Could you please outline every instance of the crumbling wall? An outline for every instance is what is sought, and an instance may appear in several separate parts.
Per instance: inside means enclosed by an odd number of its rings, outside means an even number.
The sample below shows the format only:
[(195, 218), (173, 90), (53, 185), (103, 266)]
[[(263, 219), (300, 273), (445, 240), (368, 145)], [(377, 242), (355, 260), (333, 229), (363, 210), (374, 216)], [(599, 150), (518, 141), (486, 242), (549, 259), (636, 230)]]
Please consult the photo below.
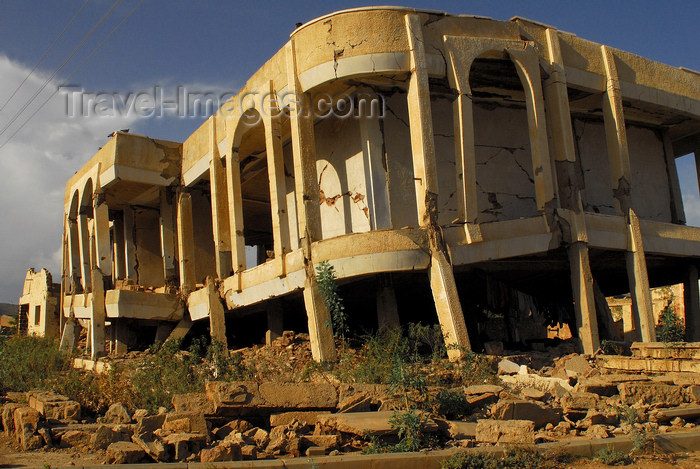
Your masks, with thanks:
[(204, 283), (204, 279), (208, 276), (216, 277), (216, 267), (214, 253), (211, 202), (208, 193), (205, 193), (201, 190), (191, 190), (194, 234), (195, 274), (196, 283)]
[(443, 96), (431, 95), (431, 111), (433, 119), (433, 129), (439, 194), (438, 199), (438, 223), (442, 225), (448, 225), (458, 218), (458, 200), (456, 182), (455, 146), (453, 120), (453, 106), (451, 100)]
[(158, 288), (165, 285), (162, 253), (161, 255), (159, 220), (159, 212), (155, 209), (139, 207), (134, 207), (134, 237), (136, 252), (136, 258), (137, 284), (146, 287)]
[(577, 155), (582, 170), (584, 187), (582, 195), (584, 210), (591, 212), (612, 215), (616, 215), (616, 209), (611, 182), (609, 161), (604, 124), (602, 120), (575, 117), (572, 124)]
[(627, 125), (627, 133), (631, 173), (631, 193), (632, 205), (639, 218), (672, 223), (671, 204), (671, 194), (668, 181), (666, 163), (663, 144), (657, 132), (648, 128), (631, 125)]
[(526, 108), (508, 107), (492, 103), (474, 103), (474, 113), (477, 192), (480, 222), (491, 222), (533, 217), (538, 215), (530, 149), (530, 142)]

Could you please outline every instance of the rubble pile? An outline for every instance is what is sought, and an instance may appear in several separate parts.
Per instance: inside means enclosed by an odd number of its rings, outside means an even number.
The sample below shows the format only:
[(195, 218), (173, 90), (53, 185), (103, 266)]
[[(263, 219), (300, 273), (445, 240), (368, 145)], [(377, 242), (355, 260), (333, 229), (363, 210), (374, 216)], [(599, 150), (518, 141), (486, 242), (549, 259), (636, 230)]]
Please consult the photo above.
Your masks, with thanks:
[[(404, 409), (404, 401), (386, 385), (343, 383), (325, 374), (306, 382), (256, 381), (208, 381), (205, 392), (174, 396), (172, 412), (162, 407), (156, 414), (143, 409), (130, 409), (120, 403), (113, 404), (102, 417), (84, 418), (79, 404), (55, 393), (37, 391), (7, 394), (1, 413), (3, 430), (23, 450), (66, 448), (104, 453), (106, 463), (132, 463), (146, 461), (192, 461), (211, 462), (327, 455), (358, 452), (379, 441), (395, 445), (400, 438), (393, 417)], [(420, 432), (430, 436), (436, 447), (466, 447), (512, 444), (521, 445), (577, 439), (598, 439), (644, 432), (663, 433), (693, 429), (700, 418), (700, 373), (676, 371), (661, 375), (624, 369), (625, 360), (695, 361), (700, 344), (659, 347), (655, 344), (633, 345), (631, 357), (600, 355), (592, 357), (573, 353), (554, 360), (553, 364), (534, 371), (530, 355), (511, 355), (498, 361), (498, 375), (490, 382), (450, 390), (463, 397), (468, 413), (463, 420), (450, 420), (434, 412), (420, 410)], [(284, 349), (293, 343), (288, 334), (274, 346)]]

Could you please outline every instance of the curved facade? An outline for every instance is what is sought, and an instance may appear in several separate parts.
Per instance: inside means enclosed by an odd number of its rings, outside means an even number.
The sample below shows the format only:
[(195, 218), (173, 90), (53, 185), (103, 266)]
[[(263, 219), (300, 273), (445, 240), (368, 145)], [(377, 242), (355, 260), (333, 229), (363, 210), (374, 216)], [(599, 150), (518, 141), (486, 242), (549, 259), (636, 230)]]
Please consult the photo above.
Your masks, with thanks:
[(335, 350), (329, 316), (318, 291), (314, 265), (330, 261), (340, 282), (349, 285), (372, 278), (379, 325), (397, 323), (402, 315), (395, 282), (406, 272), (428, 280), (434, 309), (453, 358), (479, 335), (463, 305), (471, 300), (466, 285), (474, 272), (484, 272), (536, 295), (551, 288), (562, 290), (576, 315), (572, 325), (587, 354), (597, 350), (600, 335), (615, 336), (607, 308), (596, 308), (596, 288), (611, 294), (632, 291), (635, 331), (643, 341), (655, 340), (649, 285), (686, 282), (686, 322), (690, 340), (700, 333), (696, 263), (700, 254), (700, 229), (686, 226), (674, 159), (700, 149), (700, 74), (670, 67), (519, 17), (505, 22), (478, 17), (384, 7), (348, 10), (321, 17), (294, 30), (288, 43), (251, 77), (243, 89), (182, 144), (118, 133), (67, 183), (62, 308), (69, 343), (77, 320), (90, 327), (93, 352), (103, 352), (105, 324), (110, 324), (113, 351), (122, 352), (136, 323), (159, 324), (157, 334), (182, 334), (195, 321), (209, 319), (212, 337), (224, 342), (226, 325), (238, 331), (239, 312), (266, 311), (270, 335), (281, 329), (284, 315), (278, 299), (302, 292), (314, 359), (335, 360)]

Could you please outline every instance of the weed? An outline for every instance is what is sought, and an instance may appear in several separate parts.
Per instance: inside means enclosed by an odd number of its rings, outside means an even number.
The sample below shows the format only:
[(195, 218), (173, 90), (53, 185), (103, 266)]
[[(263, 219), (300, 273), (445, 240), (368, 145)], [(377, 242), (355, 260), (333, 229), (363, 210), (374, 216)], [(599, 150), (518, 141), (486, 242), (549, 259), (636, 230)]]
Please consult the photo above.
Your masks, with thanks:
[(0, 344), (0, 390), (26, 391), (37, 388), (42, 388), (56, 374), (70, 369), (70, 357), (60, 352), (56, 341), (50, 338), (18, 335), (14, 335), (8, 338), (4, 338)]
[(441, 469), (529, 469), (552, 468), (556, 467), (556, 461), (552, 460), (536, 451), (531, 449), (516, 448), (508, 451), (502, 456), (497, 456), (492, 454), (473, 452), (458, 453), (445, 460), (441, 464)]
[(369, 445), (362, 450), (364, 454), (392, 453), (403, 452), (415, 452), (421, 449), (434, 446), (435, 442), (432, 438), (425, 434), (423, 430), (428, 418), (426, 414), (413, 410), (397, 411), (393, 413), (389, 421), (392, 429), (397, 430), (399, 441), (394, 445), (390, 445), (386, 443), (374, 436), (367, 437), (370, 441)]
[(495, 360), (490, 359), (483, 355), (479, 355), (464, 349), (460, 369), (460, 377), (463, 384), (468, 386), (473, 384), (494, 383), (497, 379), (497, 365)]
[(464, 394), (461, 390), (441, 388), (438, 392), (432, 399), (431, 406), (434, 413), (445, 416), (451, 419), (458, 419), (460, 420), (469, 415), (469, 405)]
[(423, 351), (429, 351), (430, 362), (436, 362), (446, 357), (446, 349), (443, 335), (439, 325), (424, 325), (420, 323), (409, 323), (407, 330), (407, 336), (410, 345), (411, 353), (416, 361), (420, 359), (421, 356), (426, 355)]
[(342, 299), (339, 295), (334, 268), (328, 261), (322, 261), (316, 266), (318, 287), (319, 291), (330, 314), (333, 328), (335, 335), (343, 339), (349, 334), (349, 328), (347, 324), (347, 316)]
[(628, 465), (634, 462), (632, 458), (629, 454), (614, 450), (611, 446), (607, 446), (607, 447), (601, 450), (596, 454), (595, 459), (599, 460), (604, 464), (610, 466), (619, 466)]
[(685, 325), (683, 320), (675, 314), (671, 298), (671, 300), (661, 313), (659, 317), (659, 322), (656, 328), (657, 339), (662, 342), (666, 343), (683, 341), (685, 336)]

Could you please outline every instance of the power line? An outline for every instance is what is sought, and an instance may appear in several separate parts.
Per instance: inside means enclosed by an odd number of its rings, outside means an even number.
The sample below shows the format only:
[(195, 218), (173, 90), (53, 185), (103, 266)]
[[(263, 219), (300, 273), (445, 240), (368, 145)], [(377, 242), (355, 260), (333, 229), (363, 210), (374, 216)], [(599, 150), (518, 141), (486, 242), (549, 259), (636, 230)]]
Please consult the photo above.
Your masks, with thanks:
[(32, 96), (26, 104), (21, 107), (21, 108), (3, 128), (0, 132), (1, 137), (8, 129), (20, 116), (44, 89), (48, 84), (77, 52), (83, 46), (96, 30), (107, 18), (122, 0), (117, 0), (103, 17), (93, 27), (71, 53), (62, 63)]
[(86, 0), (82, 6), (69, 22), (64, 28), (58, 36), (43, 54), (41, 57), (31, 70), (0, 108), (0, 112), (2, 111), (17, 93), (19, 90), (34, 72), (65, 33), (69, 27), (73, 24), (76, 19), (89, 3), (92, 0)]
[(59, 91), (60, 87), (70, 82), (71, 79), (87, 62), (111, 37), (141, 6), (146, 0), (141, 0), (121, 21), (93, 50), (81, 63), (66, 79), (63, 84), (59, 85), (56, 89), (32, 114), (21, 124), (19, 128), (15, 130), (5, 142), (0, 145), (1, 150), (46, 104)]

